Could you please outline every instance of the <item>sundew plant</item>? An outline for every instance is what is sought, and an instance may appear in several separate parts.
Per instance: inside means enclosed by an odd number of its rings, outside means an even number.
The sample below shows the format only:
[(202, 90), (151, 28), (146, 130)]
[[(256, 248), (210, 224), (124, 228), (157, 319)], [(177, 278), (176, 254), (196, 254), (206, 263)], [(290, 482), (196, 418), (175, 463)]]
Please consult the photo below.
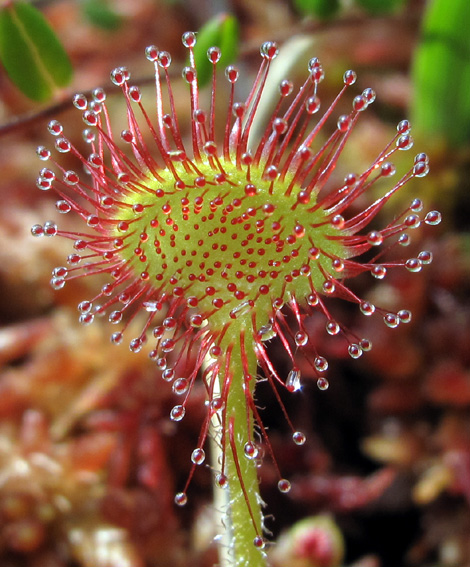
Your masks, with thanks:
[[(280, 83), (277, 102), (258, 140), (251, 136), (271, 64), (279, 50), (274, 42), (261, 45), (261, 63), (246, 101), (237, 100), (238, 69), (231, 65), (219, 74), (220, 51), (216, 46), (206, 52), (213, 70), (208, 107), (202, 106), (194, 55), (195, 33), (185, 33), (182, 40), (189, 53), (189, 64), (181, 72), (188, 85), (189, 136), (182, 135), (170, 78), (171, 55), (152, 46), (145, 53), (155, 70), (155, 106), (144, 108), (139, 87), (132, 85), (129, 71), (123, 66), (111, 71), (111, 81), (122, 89), (127, 111), (127, 128), (116, 133), (103, 89), (96, 89), (91, 99), (77, 93), (73, 101), (86, 126), (82, 135), (91, 149), (83, 156), (55, 119), (49, 125), (57, 155), (42, 145), (36, 153), (47, 166), (40, 170), (37, 187), (58, 194), (57, 212), (77, 214), (84, 222), (80, 232), (63, 231), (54, 220), (32, 226), (33, 236), (71, 239), (71, 251), (64, 265), (53, 269), (52, 288), (60, 290), (72, 279), (100, 274), (108, 279), (101, 289), (78, 305), (80, 321), (86, 325), (104, 314), (116, 328), (110, 340), (117, 345), (124, 342), (137, 354), (146, 345), (164, 387), (171, 387), (178, 400), (168, 418), (176, 422), (184, 420), (188, 401), (197, 380), (203, 383), (206, 393), (206, 414), (197, 444), (188, 456), (188, 481), (175, 496), (175, 503), (183, 507), (191, 496), (190, 481), (196, 467), (205, 464), (210, 437), (214, 482), (226, 496), (223, 521), (227, 531), (221, 547), (233, 565), (257, 567), (265, 564), (267, 535), (264, 529), (262, 502), (259, 492), (257, 470), (261, 457), (272, 459), (279, 476), (279, 491), (288, 492), (291, 485), (279, 470), (260, 413), (256, 387), (259, 380), (269, 381), (292, 432), (292, 442), (302, 446), (306, 438), (286, 413), (279, 391), (295, 392), (313, 376), (321, 390), (328, 389), (326, 358), (318, 351), (305, 323), (308, 317), (323, 317), (326, 334), (342, 336), (350, 357), (358, 358), (373, 346), (369, 339), (360, 337), (332, 317), (327, 304), (333, 297), (352, 302), (366, 316), (379, 316), (390, 329), (409, 322), (412, 314), (405, 308), (393, 313), (357, 296), (348, 286), (348, 280), (365, 272), (381, 281), (391, 269), (418, 272), (433, 259), (430, 252), (422, 251), (415, 257), (389, 260), (388, 250), (395, 247), (406, 251), (410, 232), (424, 223), (431, 225), (441, 222), (438, 211), (423, 213), (423, 203), (418, 198), (379, 230), (376, 218), (391, 197), (411, 179), (427, 175), (428, 157), (419, 152), (404, 175), (397, 179), (391, 159), (395, 152), (412, 148), (409, 121), (399, 122), (396, 134), (365, 171), (348, 175), (340, 183), (333, 174), (353, 128), (375, 97), (372, 88), (352, 97), (350, 113), (338, 115), (337, 107), (357, 78), (353, 71), (345, 71), (343, 86), (332, 103), (322, 108), (319, 90), (325, 72), (317, 58), (309, 60), (305, 81), (297, 90), (287, 78)], [(276, 370), (267, 343), (275, 336), (292, 364), (287, 376)], [(143, 321), (139, 336), (126, 337), (127, 326), (138, 316)], [(312, 368), (308, 378), (302, 377), (296, 361), (302, 355)], [(60, 153), (76, 160), (76, 170), (65, 169), (61, 164)], [(385, 179), (385, 190), (377, 197), (375, 184)], [(220, 114), (220, 97), (226, 97), (224, 113)], [(358, 205), (374, 192), (364, 209)], [(228, 81), (228, 88), (220, 89), (220, 81)]]

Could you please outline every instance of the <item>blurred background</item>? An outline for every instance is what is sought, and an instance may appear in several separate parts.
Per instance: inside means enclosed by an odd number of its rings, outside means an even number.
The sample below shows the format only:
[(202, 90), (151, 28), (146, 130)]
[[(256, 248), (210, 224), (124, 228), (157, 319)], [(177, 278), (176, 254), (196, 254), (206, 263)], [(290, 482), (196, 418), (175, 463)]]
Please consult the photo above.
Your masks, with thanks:
[[(320, 392), (314, 384), (283, 399), (295, 427), (307, 433), (304, 447), (292, 446), (289, 429), (269, 387), (260, 384), (258, 398), (281, 471), (293, 483), (290, 495), (278, 494), (275, 470), (267, 458), (260, 469), (269, 531), (283, 543), (268, 552), (277, 567), (470, 567), (470, 152), (470, 4), (465, 0), (347, 0), (249, 0), (219, 1), (137, 0), (51, 0), (31, 3), (47, 20), (71, 62), (45, 82), (56, 84), (35, 97), (32, 76), (11, 81), (22, 59), (8, 53), (8, 27), (16, 2), (3, 2), (0, 11), (0, 196), (0, 567), (209, 567), (217, 561), (211, 503), (212, 477), (207, 469), (196, 470), (185, 509), (175, 509), (172, 498), (184, 484), (205, 411), (203, 388), (194, 390), (184, 420), (177, 426), (167, 418), (175, 400), (147, 357), (110, 345), (111, 326), (100, 319), (88, 328), (78, 325), (76, 305), (96, 294), (97, 282), (78, 278), (57, 293), (48, 285), (52, 268), (63, 265), (71, 249), (65, 239), (31, 239), (30, 225), (58, 218), (53, 199), (34, 184), (41, 165), (35, 154), (37, 145), (52, 145), (46, 126), (52, 117), (63, 123), (68, 137), (80, 144), (83, 122), (71, 103), (72, 95), (99, 86), (108, 87), (111, 68), (126, 65), (152, 105), (152, 67), (144, 56), (145, 47), (153, 44), (173, 54), (172, 77), (182, 130), (188, 131), (187, 87), (179, 77), (186, 54), (181, 42), (182, 32), (200, 30), (204, 40), (226, 42), (229, 54), (241, 71), (237, 89), (241, 101), (246, 96), (260, 60), (259, 45), (266, 40), (277, 41), (282, 49), (273, 69), (274, 82), (288, 78), (299, 84), (305, 79), (308, 59), (319, 56), (327, 75), (319, 90), (322, 101), (330, 102), (341, 88), (343, 72), (351, 67), (358, 73), (357, 92), (372, 86), (378, 100), (362, 115), (337, 167), (344, 173), (364, 171), (395, 133), (398, 120), (411, 119), (415, 149), (395, 156), (398, 171), (411, 167), (414, 152), (429, 153), (431, 175), (408, 184), (384, 211), (390, 219), (415, 197), (423, 198), (427, 210), (438, 209), (445, 215), (441, 226), (413, 231), (412, 249), (433, 251), (434, 262), (417, 275), (398, 271), (378, 283), (364, 277), (353, 284), (356, 292), (389, 309), (412, 309), (412, 323), (390, 331), (379, 318), (363, 318), (355, 307), (333, 300), (329, 307), (339, 321), (374, 342), (374, 349), (356, 362), (348, 357), (344, 344), (324, 333), (324, 322), (312, 316), (307, 325), (330, 363), (328, 391)], [(307, 518), (337, 545), (338, 553), (324, 559), (312, 548), (302, 564), (282, 555), (297, 522)], [(125, 118), (121, 98), (109, 87), (109, 105), (117, 133)], [(271, 357), (285, 376), (290, 369), (273, 342)], [(33, 43), (51, 38), (32, 28)], [(74, 219), (61, 217), (62, 226), (74, 226)], [(52, 60), (63, 55), (50, 49)], [(329, 522), (317, 522), (327, 513)]]

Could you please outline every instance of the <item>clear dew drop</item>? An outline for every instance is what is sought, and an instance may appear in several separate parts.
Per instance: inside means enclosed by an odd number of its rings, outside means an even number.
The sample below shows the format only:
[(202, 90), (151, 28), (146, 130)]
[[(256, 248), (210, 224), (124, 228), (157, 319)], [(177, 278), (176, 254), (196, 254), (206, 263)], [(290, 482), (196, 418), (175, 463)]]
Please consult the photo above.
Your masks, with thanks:
[(140, 88), (136, 86), (131, 86), (128, 92), (128, 93), (130, 100), (137, 103), (141, 101), (141, 93)]
[(371, 88), (367, 88), (363, 91), (362, 95), (366, 100), (368, 105), (372, 104), (375, 100), (376, 99), (376, 95), (375, 91)]
[(175, 494), (175, 496), (174, 501), (176, 505), (182, 507), (186, 505), (188, 500), (186, 494), (182, 492)]
[(217, 412), (222, 410), (225, 408), (225, 404), (223, 398), (219, 397), (214, 397), (210, 402), (210, 407), (212, 412)]
[(66, 282), (64, 277), (53, 277), (50, 281), (50, 283), (51, 287), (55, 290), (59, 290), (63, 288), (64, 287)]
[(360, 310), (363, 315), (370, 316), (374, 313), (376, 308), (375, 307), (371, 302), (367, 301), (362, 301), (360, 304)]
[(37, 237), (45, 236), (44, 235), (44, 230), (43, 226), (39, 224), (36, 224), (31, 227), (31, 232), (32, 236)]
[(411, 238), (409, 234), (406, 233), (402, 233), (404, 234), (401, 234), (398, 240), (398, 243), (402, 246), (406, 247), (407, 245), (408, 247), (411, 242)]
[(429, 172), (429, 167), (428, 163), (424, 162), (417, 162), (413, 167), (413, 175), (416, 177), (425, 177)]
[(265, 545), (265, 541), (264, 540), (261, 536), (257, 535), (254, 539), (253, 541), (253, 545), (258, 549), (264, 549)]
[(353, 343), (349, 345), (348, 350), (349, 355), (354, 359), (360, 358), (362, 356), (363, 352), (362, 348), (357, 344)]
[(384, 266), (380, 265), (377, 265), (372, 268), (371, 272), (372, 276), (376, 278), (377, 279), (382, 279), (386, 276), (387, 270)]
[(92, 95), (95, 102), (99, 103), (103, 103), (106, 99), (106, 93), (103, 88), (96, 88), (92, 91)]
[(425, 223), (432, 226), (437, 225), (441, 222), (442, 218), (441, 213), (438, 211), (433, 210), (427, 213), (424, 220)]
[(390, 162), (384, 162), (381, 167), (381, 175), (384, 177), (389, 177), (393, 176), (396, 172), (396, 168), (394, 164)]
[(390, 328), (395, 328), (399, 325), (400, 321), (399, 317), (396, 314), (392, 313), (387, 313), (384, 317), (384, 321), (386, 325)]
[(228, 487), (228, 479), (226, 475), (222, 473), (218, 473), (215, 477), (215, 482), (218, 487), (222, 489), (224, 489)]
[(147, 46), (145, 50), (145, 55), (148, 60), (154, 62), (158, 59), (158, 52), (159, 54), (158, 48), (154, 45), (150, 45), (152, 46)]
[(110, 77), (112, 82), (117, 86), (122, 86), (125, 82), (129, 80), (130, 76), (130, 74), (126, 67), (117, 67), (111, 72)]
[(407, 216), (404, 221), (406, 226), (411, 229), (419, 228), (421, 221), (419, 215), (413, 214), (408, 216)]
[(424, 265), (428, 265), (428, 264), (432, 263), (433, 257), (433, 256), (432, 252), (428, 251), (422, 251), (418, 254), (418, 258), (422, 263)]
[(336, 288), (335, 282), (332, 280), (328, 280), (323, 283), (323, 289), (324, 293), (331, 295), (332, 294), (335, 292)]
[(345, 224), (345, 220), (343, 216), (338, 214), (336, 216), (335, 214), (331, 220), (331, 225), (335, 228), (339, 230), (342, 230)]
[(410, 134), (403, 134), (397, 139), (396, 146), (399, 150), (401, 150), (405, 151), (411, 149), (413, 146), (413, 139)]
[(190, 382), (185, 378), (182, 377), (175, 380), (172, 385), (172, 391), (177, 395), (182, 395), (186, 393), (188, 391)]
[(407, 120), (403, 120), (399, 122), (397, 126), (397, 132), (401, 134), (405, 134), (409, 132), (411, 128), (410, 122)]
[(166, 331), (172, 330), (173, 328), (174, 330), (177, 325), (177, 322), (175, 318), (173, 317), (166, 317), (163, 321), (163, 326)]
[(85, 142), (90, 144), (94, 142), (95, 141), (96, 135), (91, 129), (87, 128), (88, 129), (84, 129), (82, 133), (82, 137)]
[(288, 493), (291, 489), (291, 483), (286, 479), (280, 479), (278, 483), (278, 488), (281, 493)]
[(92, 302), (88, 301), (83, 301), (79, 303), (77, 307), (79, 312), (82, 313), (88, 313), (92, 310), (93, 304)]
[(321, 356), (317, 356), (314, 361), (314, 365), (316, 370), (319, 372), (325, 372), (328, 368), (328, 363), (327, 359)]
[(68, 273), (68, 269), (66, 267), (62, 266), (61, 266), (53, 269), (52, 274), (53, 276), (61, 278), (65, 278), (66, 277)]
[(249, 460), (256, 459), (259, 455), (259, 450), (255, 443), (251, 441), (248, 442), (244, 444), (244, 453), (246, 457), (246, 458), (251, 459)]
[(130, 341), (129, 346), (130, 351), (134, 353), (139, 353), (143, 346), (143, 340), (140, 338), (135, 338)]
[(423, 208), (423, 203), (421, 199), (415, 198), (412, 202), (410, 206), (410, 210), (411, 210), (414, 212), (421, 212)]
[(90, 110), (86, 110), (83, 114), (82, 118), (84, 123), (88, 126), (97, 126), (99, 121), (98, 115), (94, 112)]
[(65, 138), (61, 137), (57, 138), (55, 142), (55, 146), (56, 150), (60, 153), (68, 153), (71, 149), (71, 145), (69, 141)]
[[(162, 377), (164, 381), (171, 382), (175, 377), (175, 372), (173, 368), (165, 368), (162, 373)], [(158, 360), (157, 363), (158, 365)]]
[(170, 419), (173, 421), (178, 422), (182, 420), (184, 418), (185, 414), (185, 407), (182, 405), (177, 405), (172, 408), (172, 409), (170, 413)]
[(329, 320), (326, 325), (326, 327), (327, 333), (333, 336), (338, 334), (340, 332), (340, 328), (339, 324), (335, 321), (333, 320)]
[(350, 116), (348, 115), (342, 115), (338, 118), (337, 123), (337, 129), (341, 132), (343, 133), (348, 131), (351, 125), (352, 121)]
[(182, 36), (182, 41), (183, 45), (187, 48), (191, 48), (195, 46), (196, 42), (196, 34), (193, 32), (185, 32)]
[(57, 224), (52, 221), (46, 221), (43, 227), (45, 237), (51, 237), (56, 235), (58, 230)]
[(183, 79), (189, 84), (194, 83), (192, 82), (196, 81), (197, 73), (195, 68), (187, 66), (183, 68), (182, 75)]
[(296, 333), (295, 338), (295, 342), (296, 346), (301, 347), (305, 346), (306, 345), (308, 341), (308, 337), (307, 333), (303, 331), (300, 331)]
[(172, 59), (170, 53), (166, 51), (162, 51), (158, 53), (158, 64), (161, 68), (166, 69), (168, 69), (171, 65)]
[(277, 45), (275, 42), (267, 41), (262, 44), (260, 48), (260, 53), (262, 57), (267, 59), (269, 60), (273, 60), (278, 54), (279, 50)]
[(58, 200), (55, 205), (59, 213), (64, 214), (69, 213), (72, 209), (70, 203), (64, 200)]
[(366, 338), (362, 338), (360, 341), (360, 346), (364, 352), (369, 352), (372, 348), (372, 342), (368, 339)]
[(191, 455), (191, 459), (192, 463), (196, 465), (200, 465), (204, 463), (205, 459), (205, 453), (203, 449), (201, 448), (198, 448), (194, 449)]
[(400, 310), (397, 314), (399, 319), (401, 323), (407, 324), (411, 322), (412, 318), (412, 314), (410, 310), (402, 309), (404, 310)]
[(371, 231), (367, 236), (367, 242), (372, 246), (378, 246), (382, 244), (383, 242), (383, 237), (381, 233), (377, 231)]
[(114, 310), (116, 311), (111, 312), (108, 318), (109, 322), (113, 324), (117, 324), (121, 322), (123, 317), (123, 315), (122, 311)]
[(422, 263), (420, 259), (416, 258), (410, 258), (405, 262), (405, 266), (407, 270), (413, 273), (415, 273), (421, 271), (422, 267)]
[(332, 265), (333, 269), (337, 272), (343, 272), (345, 266), (344, 261), (339, 258), (336, 258), (332, 260)]
[(92, 228), (96, 228), (99, 224), (99, 218), (97, 215), (91, 214), (86, 218), (86, 222), (88, 226)]
[(233, 84), (234, 83), (238, 80), (239, 74), (239, 73), (238, 69), (234, 66), (228, 66), (225, 71), (225, 75), (228, 81)]
[(54, 172), (51, 170), (47, 168), (42, 168), (40, 172), (40, 176), (45, 179), (51, 180), (51, 181), (55, 180), (56, 176)]
[(367, 108), (368, 102), (365, 96), (361, 95), (357, 95), (353, 100), (353, 107), (354, 111), (358, 112), (362, 112), (363, 111)]
[(353, 70), (348, 70), (344, 73), (343, 77), (343, 83), (349, 86), (355, 83), (357, 78), (356, 72)]
[(301, 389), (301, 384), (300, 380), (301, 374), (299, 369), (295, 368), (293, 368), (289, 373), (286, 380), (286, 387), (288, 391), (293, 392), (297, 391)]
[(318, 305), (319, 303), (319, 298), (317, 294), (316, 293), (312, 293), (307, 296), (307, 302), (309, 306), (314, 307)]
[(52, 186), (52, 182), (48, 179), (44, 179), (43, 177), (38, 177), (36, 181), (36, 187), (42, 191), (46, 191), (50, 190)]
[(207, 56), (209, 61), (214, 64), (216, 63), (220, 60), (221, 56), (221, 51), (219, 47), (213, 46), (214, 47), (210, 47), (207, 51)]
[(77, 109), (82, 110), (80, 111), (86, 110), (88, 103), (87, 99), (85, 95), (78, 93), (80, 94), (75, 94), (73, 98), (73, 104)]
[(328, 389), (329, 385), (329, 383), (327, 379), (323, 377), (319, 377), (317, 380), (317, 387), (322, 391), (324, 391)]
[(46, 161), (51, 158), (51, 153), (48, 149), (43, 146), (38, 146), (36, 150), (36, 153), (40, 160), (45, 161)]
[(161, 348), (163, 352), (168, 353), (169, 353), (173, 351), (176, 345), (176, 341), (168, 338), (169, 339), (164, 339), (161, 344)]
[(295, 431), (292, 435), (293, 442), (297, 445), (301, 446), (302, 445), (306, 442), (306, 438), (305, 434), (300, 431)]
[(118, 345), (122, 343), (123, 339), (123, 333), (121, 332), (116, 332), (111, 335), (111, 342), (116, 345)]
[(53, 136), (57, 136), (61, 135), (63, 131), (63, 127), (59, 121), (55, 120), (51, 120), (48, 125), (48, 130)]
[(80, 314), (79, 321), (80, 323), (86, 326), (90, 325), (94, 320), (94, 315), (91, 313)]

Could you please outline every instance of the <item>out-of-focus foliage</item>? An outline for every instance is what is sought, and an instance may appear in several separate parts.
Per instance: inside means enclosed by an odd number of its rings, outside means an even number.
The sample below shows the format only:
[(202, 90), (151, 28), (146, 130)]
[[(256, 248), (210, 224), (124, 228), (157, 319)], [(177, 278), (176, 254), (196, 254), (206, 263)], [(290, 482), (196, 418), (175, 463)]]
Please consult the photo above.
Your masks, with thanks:
[(433, 0), (429, 5), (423, 21), (421, 40), (414, 57), (413, 74), (414, 97), (412, 105), (412, 113), (413, 125), (424, 135), (440, 136), (450, 144), (454, 146), (470, 142), (470, 39), (469, 27), (470, 17), (470, 3), (466, 0)]
[(340, 7), (340, 3), (339, 0), (295, 0), (294, 3), (295, 8), (302, 14), (316, 17), (320, 19), (327, 19), (336, 15)]
[(405, 0), (356, 0), (356, 3), (362, 7), (366, 12), (372, 15), (383, 15), (392, 13), (398, 10), (403, 5)]
[(86, 18), (94, 25), (100, 28), (111, 31), (119, 29), (122, 23), (122, 17), (115, 11), (110, 3), (105, 0), (85, 0), (82, 6), (83, 12)]
[(42, 102), (51, 99), (57, 88), (66, 86), (72, 78), (73, 70), (69, 59), (60, 41), (40, 11), (31, 4), (24, 2), (7, 3), (0, 11), (0, 57), (4, 67), (10, 78), (24, 95), (35, 101)]

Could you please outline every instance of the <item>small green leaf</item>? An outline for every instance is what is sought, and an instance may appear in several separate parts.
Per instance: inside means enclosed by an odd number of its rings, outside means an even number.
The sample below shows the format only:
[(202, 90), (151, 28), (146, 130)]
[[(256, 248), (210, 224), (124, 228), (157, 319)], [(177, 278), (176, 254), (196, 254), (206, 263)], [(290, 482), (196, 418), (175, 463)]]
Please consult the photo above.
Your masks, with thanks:
[(94, 25), (100, 28), (110, 31), (118, 30), (122, 23), (122, 17), (114, 10), (112, 8), (106, 0), (85, 0), (82, 5), (83, 12), (86, 18)]
[(294, 5), (298, 12), (304, 15), (312, 16), (321, 19), (329, 19), (336, 15), (340, 7), (340, 0), (294, 0)]
[(15, 2), (6, 4), (0, 11), (0, 58), (7, 73), (16, 86), (30, 99), (40, 102), (45, 101), (51, 98), (56, 88), (66, 86), (72, 78), (73, 70), (69, 59), (60, 41), (40, 11), (30, 4), (23, 2)]
[(389, 14), (397, 11), (404, 4), (404, 0), (356, 0), (356, 3), (359, 5), (368, 13), (376, 16)]
[(212, 74), (212, 64), (208, 59), (207, 54), (207, 50), (211, 47), (215, 46), (220, 48), (221, 52), (221, 57), (218, 64), (222, 66), (226, 66), (233, 62), (236, 58), (238, 50), (239, 36), (239, 25), (237, 20), (234, 16), (227, 14), (221, 14), (208, 21), (199, 31), (197, 35), (197, 42), (194, 51), (195, 62), (197, 69), (199, 86), (203, 86), (208, 83)]
[(470, 19), (470, 2), (466, 0), (435, 0), (430, 2), (424, 19), (420, 43), (415, 52), (412, 75), (414, 91), (414, 97), (412, 103), (412, 114), (413, 126), (422, 134), (427, 136), (442, 137), (454, 146), (470, 142), (470, 37), (468, 26)]

